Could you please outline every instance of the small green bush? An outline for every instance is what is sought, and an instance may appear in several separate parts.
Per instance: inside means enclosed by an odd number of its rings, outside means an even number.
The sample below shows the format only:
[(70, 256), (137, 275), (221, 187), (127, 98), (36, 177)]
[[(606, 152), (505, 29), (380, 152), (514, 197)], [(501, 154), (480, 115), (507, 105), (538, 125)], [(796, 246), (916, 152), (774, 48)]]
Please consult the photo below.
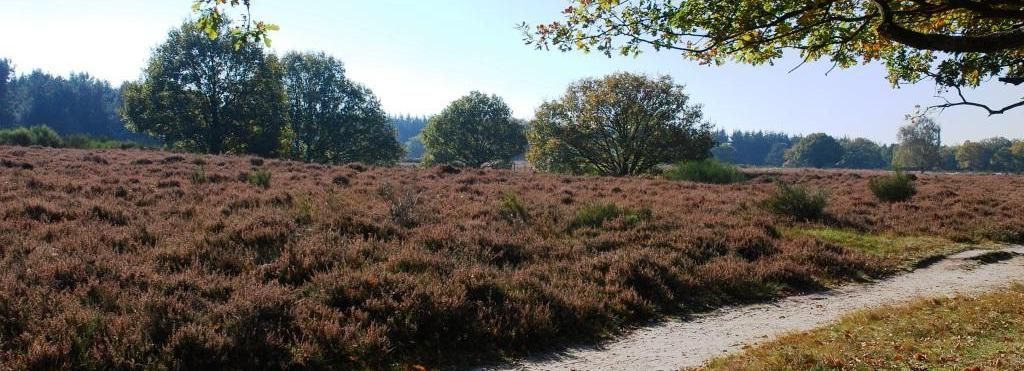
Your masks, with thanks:
[(596, 203), (584, 207), (578, 211), (575, 218), (570, 226), (570, 230), (586, 227), (596, 228), (600, 227), (606, 222), (621, 217), (629, 225), (649, 220), (653, 218), (652, 211), (646, 208), (640, 210), (636, 210), (625, 208), (621, 208), (612, 203)]
[(504, 220), (514, 224), (519, 223), (526, 224), (529, 220), (529, 216), (528, 212), (520, 199), (517, 195), (509, 193), (503, 196), (499, 208), (499, 214)]
[(873, 194), (882, 202), (902, 202), (911, 199), (917, 192), (913, 176), (897, 170), (896, 174), (874, 178), (869, 181), (869, 187)]
[(778, 183), (776, 192), (764, 202), (765, 208), (774, 213), (803, 220), (811, 220), (820, 219), (824, 214), (824, 209), (827, 205), (828, 201), (828, 196), (822, 191), (812, 192), (804, 187), (796, 185), (789, 185), (782, 182)]
[(255, 186), (260, 187), (264, 189), (269, 189), (272, 175), (269, 170), (262, 169), (258, 169), (247, 175), (249, 183)]
[(57, 132), (46, 126), (34, 126), (27, 129), (30, 131), (33, 143), (31, 144), (47, 147), (57, 147), (55, 148), (63, 147), (63, 140)]
[(665, 171), (664, 176), (666, 179), (679, 181), (688, 181), (713, 184), (728, 184), (742, 182), (747, 179), (746, 175), (739, 170), (736, 166), (722, 163), (711, 159), (696, 161), (690, 161), (679, 163)]

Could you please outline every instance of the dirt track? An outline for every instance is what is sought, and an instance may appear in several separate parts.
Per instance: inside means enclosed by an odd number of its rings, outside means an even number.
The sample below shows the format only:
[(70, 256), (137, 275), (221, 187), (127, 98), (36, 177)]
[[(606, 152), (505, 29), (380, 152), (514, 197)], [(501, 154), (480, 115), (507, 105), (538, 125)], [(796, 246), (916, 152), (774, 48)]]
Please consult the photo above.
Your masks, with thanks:
[(1018, 246), (1001, 250), (1009, 260), (995, 261), (978, 258), (989, 251), (970, 251), (954, 255), (923, 269), (874, 283), (852, 285), (828, 292), (787, 298), (774, 303), (725, 308), (684, 321), (676, 319), (667, 320), (656, 325), (637, 329), (621, 338), (596, 347), (570, 349), (562, 352), (540, 356), (496, 368), (496, 370), (676, 370), (682, 367), (694, 367), (720, 355), (740, 350), (746, 345), (754, 344), (787, 333), (812, 329), (836, 320), (854, 311), (907, 301), (916, 297), (929, 297), (959, 294), (974, 294), (1024, 281), (1024, 247)]

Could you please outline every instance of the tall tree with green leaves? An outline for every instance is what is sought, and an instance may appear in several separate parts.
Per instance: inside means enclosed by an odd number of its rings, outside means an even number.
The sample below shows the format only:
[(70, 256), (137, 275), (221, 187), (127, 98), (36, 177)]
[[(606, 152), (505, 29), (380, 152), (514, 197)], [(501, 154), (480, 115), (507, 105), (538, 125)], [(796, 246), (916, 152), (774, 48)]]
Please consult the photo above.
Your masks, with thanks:
[(259, 44), (246, 44), (236, 50), (234, 43), (226, 39), (211, 40), (195, 23), (187, 23), (169, 33), (167, 41), (155, 49), (142, 80), (124, 85), (122, 114), (128, 128), (154, 136), (169, 146), (210, 153), (247, 153), (276, 157), (285, 151), (285, 145), (290, 142), (285, 94), (282, 82), (283, 68), (275, 55), (266, 53)]
[(973, 106), (992, 114), (1000, 114), (1024, 105), (1024, 100), (997, 106), (972, 101), (965, 96), (963, 88), (975, 87), (996, 80), (1017, 85), (1024, 81), (1024, 1), (1012, 0), (755, 0), (732, 1), (712, 0), (574, 0), (563, 12), (564, 19), (534, 27), (523, 25), (526, 41), (540, 48), (595, 50), (607, 54), (636, 55), (646, 47), (677, 52), (685, 58), (704, 64), (721, 64), (731, 61), (756, 65), (775, 63), (789, 51), (797, 52), (805, 61), (827, 60), (839, 68), (846, 68), (865, 63), (880, 62), (887, 68), (890, 84), (897, 85), (931, 79), (942, 90), (954, 90), (956, 98), (934, 107)]
[(424, 164), (445, 164), (469, 167), (481, 167), (485, 165), (506, 165), (525, 151), (526, 141), (523, 122), (512, 117), (511, 109), (500, 97), (475, 91), (454, 101), (438, 115), (431, 117), (422, 133), (422, 141), (425, 148)]
[(561, 99), (544, 103), (538, 110), (529, 130), (530, 149), (527, 157), (533, 166), (544, 171), (579, 174), (595, 174), (615, 176), (632, 176), (649, 172), (658, 165), (686, 160), (706, 159), (715, 143), (710, 125), (704, 121), (701, 106), (692, 103), (680, 84), (676, 84), (668, 75), (656, 78), (627, 73), (616, 73), (600, 79), (584, 79), (570, 85)]
[(843, 157), (843, 147), (835, 138), (824, 133), (815, 133), (804, 137), (786, 152), (786, 156), (785, 166), (790, 167), (800, 167), (829, 168), (836, 167)]
[(396, 163), (403, 156), (403, 149), (396, 136), (395, 129), (376, 98), (370, 90), (353, 82), (348, 79), (342, 62), (324, 53), (302, 53), (292, 52), (284, 56), (282, 60), (285, 68), (284, 83), (288, 95), (289, 111), (294, 139), (291, 148), (296, 157), (307, 162), (337, 163), (360, 162), (379, 164)]
[(14, 124), (12, 83), (15, 73), (14, 67), (8, 59), (0, 58), (0, 128), (10, 127)]
[(934, 120), (926, 116), (915, 115), (909, 117), (909, 124), (900, 128), (897, 136), (898, 144), (893, 154), (893, 167), (900, 169), (913, 170), (933, 170), (941, 167), (942, 161), (941, 146), (941, 128)]

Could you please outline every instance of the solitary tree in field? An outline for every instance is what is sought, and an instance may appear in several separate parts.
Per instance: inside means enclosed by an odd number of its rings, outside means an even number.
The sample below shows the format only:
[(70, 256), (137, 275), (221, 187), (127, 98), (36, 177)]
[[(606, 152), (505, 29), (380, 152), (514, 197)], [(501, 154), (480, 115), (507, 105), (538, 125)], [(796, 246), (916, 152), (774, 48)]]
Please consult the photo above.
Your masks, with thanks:
[(893, 155), (893, 166), (900, 169), (917, 170), (932, 170), (940, 167), (942, 162), (941, 147), (941, 128), (934, 120), (925, 116), (911, 116), (909, 125), (900, 128), (897, 136), (898, 144)]
[(709, 124), (703, 121), (701, 106), (690, 103), (690, 97), (668, 76), (654, 78), (626, 73), (617, 73), (601, 79), (585, 79), (572, 84), (561, 99), (544, 103), (538, 110), (529, 130), (530, 147), (527, 159), (537, 168), (544, 171), (622, 176), (638, 175), (648, 172), (658, 165), (685, 160), (697, 160), (707, 158), (714, 142)]
[(734, 61), (756, 65), (776, 62), (787, 50), (796, 51), (805, 61), (828, 60), (840, 69), (880, 60), (888, 70), (888, 80), (895, 85), (931, 79), (942, 89), (957, 91), (956, 98), (936, 107), (976, 106), (992, 114), (999, 114), (1024, 105), (1024, 99), (1002, 107), (970, 101), (961, 91), (966, 87), (975, 87), (996, 79), (1016, 85), (1024, 81), (1024, 1), (1014, 0), (797, 0), (575, 0), (563, 13), (564, 20), (534, 27), (523, 26), (527, 41), (541, 48), (555, 47), (564, 51), (575, 49), (635, 55), (645, 46), (678, 52), (685, 58), (709, 65)]
[(187, 23), (178, 29), (171, 31), (166, 42), (155, 49), (144, 76), (140, 81), (126, 84), (123, 90), (123, 103), (122, 114), (128, 127), (161, 139), (166, 144), (187, 149), (211, 153), (250, 153), (268, 156), (278, 156), (288, 135), (285, 93), (281, 80), (283, 72), (280, 63), (274, 55), (268, 54), (257, 44), (246, 44), (236, 50), (232, 41), (224, 39), (211, 40), (195, 24)]
[(422, 134), (422, 141), (425, 148), (425, 163), (447, 164), (469, 167), (480, 167), (487, 164), (506, 164), (511, 162), (514, 157), (522, 154), (525, 150), (526, 142), (523, 125), (520, 121), (513, 118), (510, 108), (500, 97), (475, 91), (453, 102), (439, 114), (430, 119)]
[(825, 168), (835, 167), (843, 157), (843, 148), (839, 142), (834, 138), (824, 133), (816, 133), (804, 137), (787, 152), (785, 165), (789, 167), (802, 167)]
[(285, 70), (284, 80), (289, 106), (289, 115), (294, 136), (291, 149), (297, 158), (309, 162), (342, 163), (346, 162), (387, 163), (397, 162), (402, 156), (402, 148), (396, 137), (395, 130), (377, 99), (370, 90), (351, 81), (346, 76), (344, 66), (340, 61), (323, 53), (301, 53), (291, 52), (282, 59)]

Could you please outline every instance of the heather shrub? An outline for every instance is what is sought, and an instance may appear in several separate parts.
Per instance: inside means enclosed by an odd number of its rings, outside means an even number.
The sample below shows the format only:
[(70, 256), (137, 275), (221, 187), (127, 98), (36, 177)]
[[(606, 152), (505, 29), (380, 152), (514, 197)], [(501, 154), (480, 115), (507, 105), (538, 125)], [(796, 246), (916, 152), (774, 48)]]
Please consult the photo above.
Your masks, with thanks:
[(415, 210), (419, 200), (419, 194), (410, 188), (398, 189), (389, 183), (386, 183), (378, 189), (378, 193), (386, 202), (388, 206), (388, 214), (393, 222), (397, 225), (408, 228), (415, 226), (418, 222), (418, 217)]
[(735, 166), (719, 162), (712, 159), (704, 159), (706, 160), (681, 162), (667, 169), (663, 174), (666, 179), (680, 181), (688, 181), (701, 183), (718, 184), (727, 184), (743, 182), (748, 178)]
[(271, 180), (272, 173), (268, 170), (264, 169), (257, 169), (247, 175), (248, 182), (253, 185), (265, 189), (269, 189)]
[(804, 186), (794, 185), (778, 182), (776, 191), (768, 199), (764, 201), (764, 206), (769, 210), (777, 214), (791, 217), (802, 220), (813, 220), (820, 219), (824, 214), (824, 209), (827, 205), (828, 201), (828, 196), (822, 191), (813, 192)]
[[(0, 247), (0, 369), (385, 369), (470, 367), (505, 357), (546, 350), (565, 342), (586, 341), (659, 316), (711, 309), (725, 304), (773, 298), (830, 284), (893, 272), (903, 265), (846, 242), (790, 233), (801, 226), (750, 207), (772, 191), (774, 184), (758, 180), (716, 189), (652, 178), (567, 177), (495, 170), (459, 170), (310, 165), (269, 159), (260, 167), (274, 174), (274, 188), (264, 190), (249, 184), (250, 156), (203, 156), (209, 187), (188, 187), (197, 156), (141, 151), (109, 151), (99, 154), (107, 163), (90, 159), (94, 152), (72, 149), (0, 147), (0, 166), (32, 162), (32, 172), (0, 168), (0, 219), (5, 227)], [(929, 175), (912, 205), (881, 206), (870, 192), (868, 172), (771, 170), (779, 180), (813, 189), (844, 189), (829, 199), (830, 221), (856, 232), (1001, 240), (1021, 239), (1024, 176), (975, 176)], [(221, 174), (240, 175), (239, 181), (217, 181)]]
[(891, 175), (872, 178), (869, 182), (869, 187), (871, 191), (880, 201), (887, 202), (902, 202), (911, 199), (917, 192), (914, 180), (911, 176), (898, 170), (895, 174)]
[(194, 169), (190, 176), (190, 180), (191, 180), (193, 184), (203, 184), (207, 182), (208, 178), (206, 174), (205, 168), (202, 164)]

